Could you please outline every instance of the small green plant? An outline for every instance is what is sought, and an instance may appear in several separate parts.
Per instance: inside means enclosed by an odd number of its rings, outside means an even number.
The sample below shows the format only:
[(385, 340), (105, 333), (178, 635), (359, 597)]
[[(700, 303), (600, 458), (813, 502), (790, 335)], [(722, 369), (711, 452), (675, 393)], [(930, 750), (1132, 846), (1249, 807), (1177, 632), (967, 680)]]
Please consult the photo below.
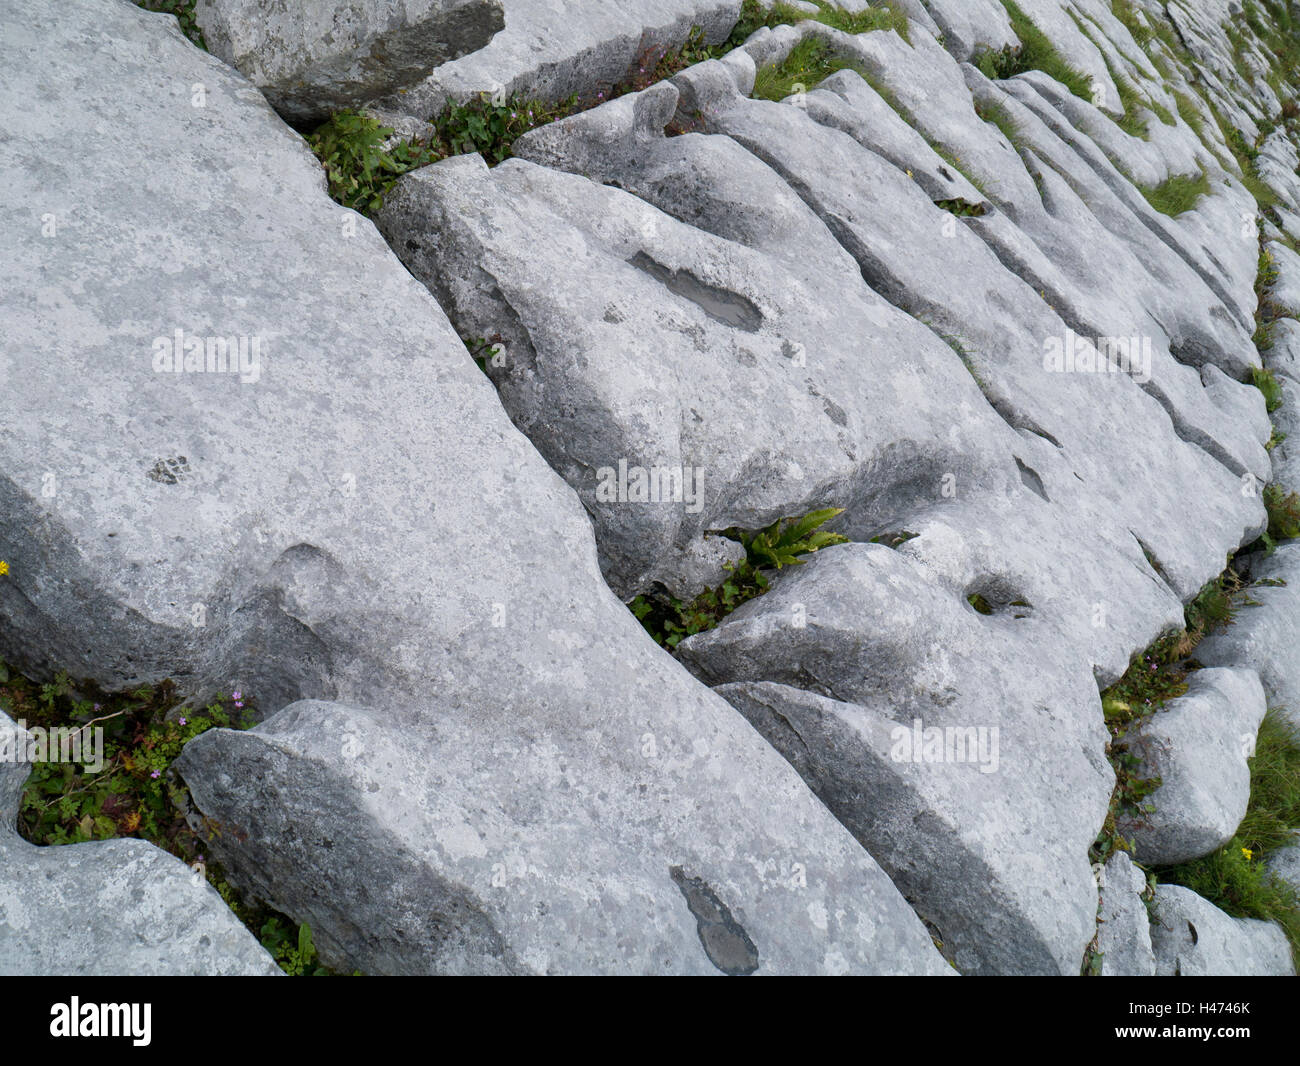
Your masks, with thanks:
[(1160, 213), (1173, 217), (1192, 209), (1200, 198), (1210, 192), (1210, 183), (1207, 175), (1202, 171), (1199, 175), (1174, 175), (1157, 186), (1138, 185), (1139, 190), (1151, 206)]
[(782, 519), (751, 535), (738, 537), (747, 551), (747, 559), (756, 569), (773, 568), (779, 570), (785, 566), (803, 564), (802, 555), (814, 553), (822, 548), (847, 542), (847, 538), (840, 534), (819, 529), (826, 523), (843, 512), (843, 508), (828, 508), (810, 512), (801, 518)]
[(478, 152), (491, 167), (510, 157), (514, 141), (530, 130), (581, 110), (576, 95), (556, 105), (514, 96), (500, 102), (484, 92), (468, 102), (451, 102), (433, 122), (434, 132), (432, 151), (439, 157)]
[(947, 199), (934, 202), (936, 206), (958, 217), (982, 217), (988, 212), (985, 203), (973, 203), (960, 199)]
[(394, 131), (370, 117), (351, 110), (344, 110), (334, 115), (307, 137), (308, 143), (326, 170), (330, 196), (340, 204), (370, 215), (382, 208), (384, 195), (395, 181), (405, 173), (439, 157), (419, 145), (404, 140), (385, 148)]
[(259, 929), (259, 938), (263, 946), (289, 976), (330, 976), (332, 972), (319, 963), (310, 928), (306, 923), (298, 926), (295, 933), (291, 923), (286, 923), (280, 916), (270, 916)]
[(195, 0), (135, 0), (137, 6), (149, 11), (171, 14), (178, 19), (182, 33), (196, 46), (206, 51), (206, 44), (195, 17)]
[(1268, 518), (1268, 527), (1258, 540), (1248, 547), (1252, 550), (1262, 550), (1271, 555), (1278, 543), (1300, 537), (1300, 495), (1274, 483), (1266, 486), (1263, 491), (1263, 498)]
[(1067, 63), (1050, 40), (1013, 0), (1003, 0), (1015, 33), (1021, 43), (1019, 47), (1009, 46), (999, 50), (985, 49), (974, 57), (974, 62), (984, 75), (993, 80), (1010, 78), (1031, 70), (1040, 70), (1061, 83), (1076, 96), (1090, 101), (1092, 97), (1092, 85), (1088, 76)]
[(487, 374), (489, 364), (500, 351), (504, 339), (499, 335), (494, 335), (489, 338), (480, 337), (462, 338), (466, 348), (480, 370)]
[(764, 529), (749, 534), (732, 528), (722, 534), (729, 539), (738, 541), (746, 548), (746, 558), (733, 568), (728, 579), (716, 588), (707, 589), (688, 603), (669, 596), (638, 596), (627, 606), (661, 647), (672, 649), (689, 636), (714, 628), (737, 607), (767, 591), (770, 582), (765, 572), (803, 563), (805, 556), (828, 546), (847, 542), (843, 535), (819, 529), (844, 509), (830, 508), (811, 512), (800, 518), (780, 519)]
[(1251, 372), (1252, 383), (1265, 397), (1267, 413), (1272, 413), (1282, 406), (1284, 399), (1283, 386), (1275, 374), (1271, 369), (1255, 367)]

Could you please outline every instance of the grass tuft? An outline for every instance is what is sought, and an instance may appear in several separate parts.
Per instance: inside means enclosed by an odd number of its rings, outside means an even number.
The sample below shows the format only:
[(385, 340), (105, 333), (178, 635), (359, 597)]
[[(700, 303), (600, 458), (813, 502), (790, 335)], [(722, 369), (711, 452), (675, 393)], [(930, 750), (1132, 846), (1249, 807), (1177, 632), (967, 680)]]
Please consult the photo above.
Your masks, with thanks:
[(1087, 75), (1068, 64), (1049, 39), (1013, 0), (1003, 0), (1015, 33), (1021, 42), (1019, 47), (1008, 46), (999, 50), (985, 49), (974, 57), (975, 65), (991, 80), (1000, 80), (1013, 77), (1031, 70), (1040, 70), (1066, 86), (1069, 91), (1083, 99), (1092, 101), (1092, 84)]
[(809, 90), (834, 73), (843, 69), (859, 69), (852, 61), (837, 54), (829, 43), (817, 37), (806, 37), (794, 46), (787, 57), (779, 63), (763, 67), (758, 71), (752, 95), (755, 99), (780, 101), (797, 92)]
[(1138, 185), (1139, 190), (1151, 206), (1157, 211), (1168, 216), (1177, 216), (1193, 208), (1201, 196), (1209, 194), (1210, 184), (1207, 175), (1202, 171), (1199, 175), (1175, 175), (1156, 186)]
[(1282, 384), (1273, 371), (1268, 368), (1252, 368), (1251, 374), (1252, 384), (1261, 391), (1265, 398), (1267, 412), (1271, 414), (1283, 405), (1284, 399), (1284, 393)]

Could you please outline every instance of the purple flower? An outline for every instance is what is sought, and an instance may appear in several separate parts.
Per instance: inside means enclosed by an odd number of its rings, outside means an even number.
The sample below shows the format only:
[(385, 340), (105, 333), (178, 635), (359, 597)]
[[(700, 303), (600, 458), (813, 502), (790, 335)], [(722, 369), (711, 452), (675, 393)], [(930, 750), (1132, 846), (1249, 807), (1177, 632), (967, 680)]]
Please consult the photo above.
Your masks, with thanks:
[(187, 725), (187, 719), (184, 717), (179, 717), (179, 724), (183, 726)]
[(150, 778), (156, 779), (160, 777), (160, 771), (155, 770), (150, 773)]
[(242, 699), (242, 692), (237, 690), (231, 693), (231, 699), (238, 700)]
[(237, 708), (241, 708), (245, 705), (242, 700), (236, 700), (233, 705)]

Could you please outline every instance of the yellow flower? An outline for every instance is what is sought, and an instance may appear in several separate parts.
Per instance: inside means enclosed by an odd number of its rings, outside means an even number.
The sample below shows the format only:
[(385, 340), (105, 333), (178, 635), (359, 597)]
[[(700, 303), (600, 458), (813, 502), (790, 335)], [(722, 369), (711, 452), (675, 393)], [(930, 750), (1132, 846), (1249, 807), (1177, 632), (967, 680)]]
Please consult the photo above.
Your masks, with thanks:
[(9, 566), (6, 561), (0, 560), (0, 576), (8, 575), (9, 570)]
[(1243, 847), (1241, 851), (1247, 861), (1251, 861), (1253, 858), (1253, 852), (1251, 849)]

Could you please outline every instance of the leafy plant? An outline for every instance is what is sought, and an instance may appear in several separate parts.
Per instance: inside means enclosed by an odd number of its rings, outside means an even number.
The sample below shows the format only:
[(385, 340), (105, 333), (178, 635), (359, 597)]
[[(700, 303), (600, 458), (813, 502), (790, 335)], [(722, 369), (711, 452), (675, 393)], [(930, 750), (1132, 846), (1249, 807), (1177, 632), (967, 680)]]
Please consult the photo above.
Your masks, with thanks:
[[(819, 529), (844, 509), (829, 508), (810, 512), (800, 518), (781, 519), (756, 532), (746, 533), (733, 529), (725, 531), (723, 535), (742, 544), (746, 550), (746, 558), (732, 569), (730, 576), (718, 587), (704, 591), (688, 603), (671, 596), (637, 596), (629, 605), (630, 610), (660, 645), (672, 649), (687, 637), (713, 628), (737, 607), (767, 591), (770, 582), (764, 571), (804, 563), (803, 557), (828, 546), (847, 542), (843, 535)], [(913, 536), (904, 533), (899, 542)]]
[(505, 100), (499, 100), (484, 92), (470, 101), (450, 103), (433, 122), (434, 138), (432, 151), (439, 157), (478, 152), (492, 167), (510, 157), (514, 141), (528, 131), (580, 110), (577, 95), (562, 103), (554, 104), (513, 96)]
[(370, 117), (350, 109), (335, 114), (307, 137), (308, 143), (325, 168), (331, 197), (341, 204), (363, 213), (372, 214), (382, 207), (384, 196), (393, 183), (404, 173), (441, 157), (430, 150), (412, 142), (398, 142), (389, 147), (384, 147), (395, 132)]
[(819, 529), (826, 522), (842, 513), (843, 508), (828, 508), (810, 512), (801, 518), (779, 520), (761, 531), (740, 539), (746, 549), (748, 561), (757, 569), (770, 568), (780, 569), (789, 565), (801, 565), (804, 561), (800, 556), (813, 553), (824, 547), (847, 542), (847, 538), (840, 534)]
[(166, 713), (175, 703), (172, 686), (143, 687), (126, 694), (99, 697), (99, 701), (79, 695), (65, 673), (39, 687), (10, 673), (7, 685), (0, 689), (0, 704), (11, 717), (23, 719), (29, 726), (78, 728), (87, 744), (96, 728), (103, 731), (102, 768), (92, 774), (84, 765), (55, 761), (34, 762), (19, 810), (18, 831), (34, 844), (55, 845), (130, 836), (148, 840), (192, 862), (198, 851), (197, 842), (181, 814), (183, 787), (170, 775), (170, 766), (187, 742), (211, 728), (251, 725), (251, 709), (241, 699), (237, 710), (226, 699), (168, 721)]
[(493, 358), (497, 355), (503, 342), (503, 338), (498, 334), (488, 338), (481, 337), (463, 338), (463, 342), (478, 367), (486, 374), (488, 373), (488, 366)]
[(289, 976), (329, 976), (331, 971), (319, 964), (310, 928), (306, 923), (298, 926), (295, 932), (291, 924), (287, 924), (279, 916), (271, 916), (262, 926), (259, 932), (260, 942)]
[(982, 203), (974, 203), (960, 199), (947, 199), (936, 201), (934, 205), (958, 217), (983, 217), (987, 211), (986, 205)]

